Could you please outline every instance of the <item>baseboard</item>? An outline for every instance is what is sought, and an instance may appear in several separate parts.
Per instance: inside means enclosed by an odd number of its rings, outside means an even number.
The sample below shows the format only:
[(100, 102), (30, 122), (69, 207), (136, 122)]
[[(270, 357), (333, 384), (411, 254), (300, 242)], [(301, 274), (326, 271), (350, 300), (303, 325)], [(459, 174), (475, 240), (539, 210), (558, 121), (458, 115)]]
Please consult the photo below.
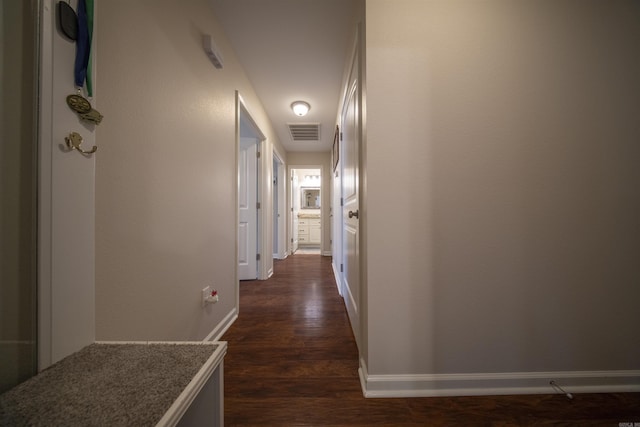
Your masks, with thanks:
[(324, 251), (323, 253), (322, 251), (322, 256), (328, 256), (328, 257), (332, 256), (332, 251)]
[(217, 326), (202, 340), (205, 341), (219, 341), (224, 334), (235, 321), (238, 318), (237, 309), (233, 308)]
[(614, 371), (575, 371), (541, 372), (483, 373), (458, 374), (410, 375), (368, 375), (366, 364), (361, 359), (359, 372), (363, 395), (368, 398), (417, 397), (492, 395), (539, 394), (551, 394), (560, 392), (549, 383), (553, 381), (569, 394), (589, 393), (640, 392), (640, 370)]
[(341, 285), (340, 286), (341, 280), (340, 275), (338, 271), (334, 262), (331, 263), (331, 264), (334, 275), (334, 277), (337, 287), (339, 295), (342, 296)]

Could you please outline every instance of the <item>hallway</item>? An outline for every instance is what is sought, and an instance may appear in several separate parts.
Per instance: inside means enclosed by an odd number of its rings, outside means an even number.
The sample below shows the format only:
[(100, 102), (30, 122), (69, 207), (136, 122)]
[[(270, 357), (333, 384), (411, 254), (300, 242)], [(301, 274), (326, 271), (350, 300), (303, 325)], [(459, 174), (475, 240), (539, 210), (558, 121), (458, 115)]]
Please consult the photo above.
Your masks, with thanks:
[(614, 394), (580, 394), (569, 400), (563, 395), (508, 396), (488, 397), (365, 399), (362, 395), (358, 375), (358, 353), (342, 300), (337, 291), (331, 268), (331, 258), (314, 255), (293, 255), (284, 260), (275, 260), (275, 275), (267, 281), (241, 281), (239, 318), (222, 338), (229, 346), (225, 362), (225, 426), (267, 425), (272, 426), (308, 425), (317, 426), (329, 425), (446, 426), (483, 426), (487, 425), (516, 426), (546, 425), (615, 426), (622, 422), (640, 422), (640, 393)]

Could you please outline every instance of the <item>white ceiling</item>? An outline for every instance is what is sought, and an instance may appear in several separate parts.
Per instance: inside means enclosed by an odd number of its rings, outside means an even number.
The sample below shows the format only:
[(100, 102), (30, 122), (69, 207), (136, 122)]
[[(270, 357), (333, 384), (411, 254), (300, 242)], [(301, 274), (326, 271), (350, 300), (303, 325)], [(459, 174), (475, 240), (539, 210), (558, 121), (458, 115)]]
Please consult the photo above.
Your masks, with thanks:
[[(265, 109), (281, 142), (287, 151), (329, 151), (332, 145), (342, 81), (348, 50), (355, 0), (210, 0), (214, 11)], [(289, 134), (288, 123), (320, 123), (320, 142), (294, 142)], [(304, 100), (312, 106), (309, 112), (304, 118), (294, 115), (289, 105), (296, 100)]]

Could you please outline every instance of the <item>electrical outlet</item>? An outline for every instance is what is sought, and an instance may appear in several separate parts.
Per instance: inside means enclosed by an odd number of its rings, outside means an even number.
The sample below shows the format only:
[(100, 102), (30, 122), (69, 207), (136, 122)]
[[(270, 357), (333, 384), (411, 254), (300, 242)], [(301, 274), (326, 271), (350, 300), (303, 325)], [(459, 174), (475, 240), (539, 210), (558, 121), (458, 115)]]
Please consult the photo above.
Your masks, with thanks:
[(210, 286), (208, 286), (202, 289), (202, 306), (204, 307), (208, 304), (213, 304), (217, 303), (219, 299), (218, 292), (217, 290), (212, 290)]

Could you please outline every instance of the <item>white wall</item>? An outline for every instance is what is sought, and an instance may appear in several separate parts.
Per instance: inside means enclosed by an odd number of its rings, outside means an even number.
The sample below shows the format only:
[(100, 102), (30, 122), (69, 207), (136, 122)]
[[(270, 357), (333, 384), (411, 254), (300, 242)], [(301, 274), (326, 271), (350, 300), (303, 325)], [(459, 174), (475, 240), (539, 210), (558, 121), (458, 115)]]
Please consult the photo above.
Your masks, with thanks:
[[(290, 168), (307, 168), (311, 166), (321, 166), (322, 172), (321, 193), (322, 241), (321, 250), (322, 254), (331, 254), (330, 204), (331, 198), (331, 152), (289, 152), (287, 156), (288, 162), (287, 166)], [(291, 200), (289, 194), (287, 201)], [(287, 211), (290, 216), (290, 208)]]
[[(366, 27), (367, 123), (367, 269), (368, 343), (366, 364), (371, 388), (421, 389), (412, 393), (446, 393), (476, 385), (438, 383), (449, 374), (461, 374), (467, 380), (480, 373), (505, 373), (636, 370), (623, 380), (595, 374), (596, 378), (565, 379), (566, 383), (612, 386), (625, 381), (640, 387), (640, 341), (638, 337), (640, 289), (640, 186), (640, 128), (638, 122), (640, 88), (639, 9), (634, 1), (535, 2), (448, 0), (367, 0)], [(513, 386), (545, 387), (548, 381), (513, 380)], [(398, 379), (398, 384), (382, 385), (382, 378)]]
[[(236, 148), (235, 144), (236, 122), (235, 89), (240, 92), (252, 116), (271, 144), (279, 144), (263, 109), (211, 10), (206, 0), (132, 2), (120, 0), (101, 3), (98, 19), (100, 30), (100, 54), (99, 82), (102, 92), (100, 107), (105, 118), (98, 131), (100, 150), (97, 163), (96, 264), (96, 306), (97, 338), (102, 340), (201, 340), (236, 312)], [(212, 35), (224, 58), (224, 69), (216, 70), (203, 52), (201, 38), (204, 33)], [(201, 308), (200, 290), (208, 284), (219, 291), (220, 303)], [(270, 157), (269, 144), (265, 154)]]

